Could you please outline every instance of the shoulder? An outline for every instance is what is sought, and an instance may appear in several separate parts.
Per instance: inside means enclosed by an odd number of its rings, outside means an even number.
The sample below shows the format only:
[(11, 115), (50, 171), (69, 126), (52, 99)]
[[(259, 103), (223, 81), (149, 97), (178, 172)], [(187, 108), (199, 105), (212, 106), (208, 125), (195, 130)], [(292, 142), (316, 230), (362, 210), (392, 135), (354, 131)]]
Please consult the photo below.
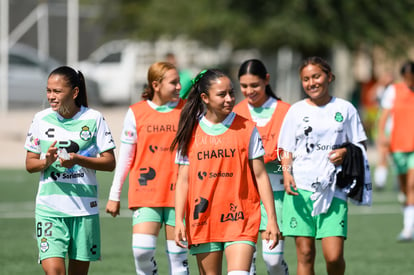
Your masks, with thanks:
[(338, 107), (342, 107), (356, 112), (356, 107), (350, 102), (344, 99), (335, 97), (334, 98), (333, 104), (337, 106)]
[(236, 113), (235, 116), (234, 121), (233, 119), (233, 124), (242, 124), (250, 128), (254, 128), (256, 124), (252, 121), (250, 119), (246, 118), (243, 116)]
[(148, 102), (146, 102), (148, 101), (144, 99), (142, 100), (137, 102), (129, 106), (132, 109), (138, 109), (143, 107), (141, 106), (149, 106)]
[(304, 98), (303, 100), (301, 100), (297, 102), (296, 102), (289, 106), (289, 112), (297, 112), (298, 110), (302, 110), (308, 106), (308, 105), (305, 100)]
[(88, 117), (89, 118), (99, 118), (103, 117), (102, 113), (99, 111), (98, 110), (87, 107), (85, 107), (83, 111), (83, 115)]
[(51, 108), (46, 108), (48, 109), (45, 109), (36, 113), (35, 112), (34, 119), (34, 120), (41, 119), (55, 113)]
[(290, 109), (291, 105), (289, 103), (279, 100), (277, 100), (276, 110), (279, 112), (281, 112), (285, 113)]
[(291, 106), (292, 105), (286, 102), (281, 100), (277, 100), (277, 104), (280, 106), (285, 106), (283, 107), (290, 108)]
[(247, 99), (243, 99), (243, 100), (239, 102), (239, 103), (234, 106), (234, 110), (235, 112), (239, 112), (247, 108), (248, 104)]

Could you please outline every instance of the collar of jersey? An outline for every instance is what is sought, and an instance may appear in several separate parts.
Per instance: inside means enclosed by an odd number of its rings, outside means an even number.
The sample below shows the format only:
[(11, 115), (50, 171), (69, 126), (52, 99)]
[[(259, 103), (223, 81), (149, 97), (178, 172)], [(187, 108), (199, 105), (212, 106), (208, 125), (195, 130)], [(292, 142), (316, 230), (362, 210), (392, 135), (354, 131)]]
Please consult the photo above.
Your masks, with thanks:
[(221, 123), (214, 124), (206, 119), (204, 115), (201, 118), (199, 122), (200, 126), (203, 131), (209, 135), (213, 135), (214, 136), (223, 134), (231, 125), (235, 117), (235, 113), (231, 112)]

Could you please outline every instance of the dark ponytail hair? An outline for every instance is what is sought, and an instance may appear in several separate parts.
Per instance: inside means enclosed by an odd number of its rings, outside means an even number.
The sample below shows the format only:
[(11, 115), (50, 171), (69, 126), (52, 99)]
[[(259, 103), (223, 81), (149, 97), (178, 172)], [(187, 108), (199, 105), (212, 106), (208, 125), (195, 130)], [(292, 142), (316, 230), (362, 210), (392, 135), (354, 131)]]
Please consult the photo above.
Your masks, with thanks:
[[(244, 75), (249, 74), (256, 76), (265, 81), (268, 73), (266, 68), (262, 62), (260, 60), (256, 59), (249, 59), (242, 63), (242, 64), (239, 69), (238, 76), (239, 80), (241, 78), (240, 77)], [(265, 88), (265, 92), (267, 96), (272, 97), (278, 100), (282, 100), (280, 98), (276, 96), (271, 87), (268, 83)]]
[(222, 77), (228, 77), (223, 72), (213, 69), (201, 71), (192, 81), (192, 86), (186, 103), (180, 115), (179, 123), (177, 133), (171, 145), (170, 150), (173, 151), (176, 147), (184, 157), (188, 154), (188, 149), (192, 136), (194, 130), (198, 122), (199, 117), (205, 112), (204, 105), (200, 95), (204, 93), (208, 95), (213, 82)]
[(77, 71), (72, 68), (68, 66), (62, 66), (55, 69), (49, 74), (49, 78), (53, 75), (58, 75), (63, 76), (67, 83), (67, 85), (73, 89), (78, 86), (79, 91), (78, 95), (75, 99), (75, 103), (77, 107), (82, 107), (80, 106), (88, 107), (87, 97), (87, 93), (86, 88), (85, 79), (83, 75), (80, 71)]

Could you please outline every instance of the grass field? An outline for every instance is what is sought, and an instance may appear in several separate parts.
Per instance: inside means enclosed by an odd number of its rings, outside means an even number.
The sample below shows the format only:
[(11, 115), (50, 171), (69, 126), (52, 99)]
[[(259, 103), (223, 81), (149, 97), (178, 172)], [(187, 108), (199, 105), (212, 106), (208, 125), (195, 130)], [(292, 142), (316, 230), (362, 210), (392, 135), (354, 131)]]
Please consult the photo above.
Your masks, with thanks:
[[(349, 224), (349, 237), (345, 244), (346, 274), (353, 275), (395, 274), (402, 275), (414, 274), (414, 243), (397, 243), (395, 239), (402, 226), (401, 206), (397, 201), (397, 196), (393, 184), (388, 184), (385, 191), (374, 192), (374, 203), (372, 207), (358, 207), (350, 205)], [(23, 170), (0, 170), (0, 244), (0, 274), (43, 274), (41, 266), (37, 264), (37, 250), (34, 235), (34, 202), (39, 174), (29, 174)], [(127, 184), (124, 188), (121, 204), (123, 210), (120, 218), (113, 218), (103, 212), (112, 178), (112, 173), (99, 172), (98, 176), (100, 181), (100, 199), (102, 238), (102, 262), (92, 263), (89, 274), (134, 274), (134, 266), (131, 249), (131, 221), (130, 214), (126, 207), (127, 203), (126, 195)], [(165, 253), (163, 233), (161, 234), (156, 256), (160, 275), (168, 274), (168, 265)], [(296, 260), (293, 239), (286, 239), (285, 257), (289, 265), (290, 274), (296, 274)], [(316, 265), (316, 274), (326, 274), (321, 249), (318, 241)], [(192, 274), (198, 274), (194, 257), (189, 256), (190, 269)], [(266, 274), (260, 254), (257, 266), (259, 274)]]

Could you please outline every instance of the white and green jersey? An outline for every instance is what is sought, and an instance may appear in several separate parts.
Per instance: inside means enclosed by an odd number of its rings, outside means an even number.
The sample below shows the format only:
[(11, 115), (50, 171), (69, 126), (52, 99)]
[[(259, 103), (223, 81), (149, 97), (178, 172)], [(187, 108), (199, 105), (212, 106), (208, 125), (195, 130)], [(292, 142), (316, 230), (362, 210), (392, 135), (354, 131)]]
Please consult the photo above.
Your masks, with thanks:
[[(35, 115), (26, 138), (25, 149), (31, 152), (39, 154), (41, 159), (45, 158), (45, 154), (52, 143), (57, 140), (56, 146), (59, 150), (65, 148), (68, 153), (75, 153), (96, 158), (99, 153), (115, 148), (114, 140), (107, 124), (100, 112), (82, 106), (80, 111), (73, 117), (69, 119), (64, 118), (50, 108), (39, 112)], [(57, 217), (82, 216), (98, 214), (99, 210), (97, 197), (98, 193), (98, 189), (95, 170), (86, 168), (76, 165), (69, 169), (60, 166), (59, 160), (57, 160), (45, 170), (41, 172), (39, 186), (36, 201), (36, 214)]]
[(278, 146), (286, 152), (291, 152), (293, 156), (292, 173), (298, 188), (314, 192), (316, 184), (320, 181), (326, 171), (327, 164), (329, 163), (328, 153), (333, 150), (338, 148), (343, 144), (347, 142), (354, 143), (359, 143), (367, 139), (364, 129), (357, 111), (353, 105), (347, 101), (332, 96), (331, 102), (323, 106), (315, 106), (311, 105), (305, 100), (300, 101), (292, 105), (286, 115), (279, 136)]

